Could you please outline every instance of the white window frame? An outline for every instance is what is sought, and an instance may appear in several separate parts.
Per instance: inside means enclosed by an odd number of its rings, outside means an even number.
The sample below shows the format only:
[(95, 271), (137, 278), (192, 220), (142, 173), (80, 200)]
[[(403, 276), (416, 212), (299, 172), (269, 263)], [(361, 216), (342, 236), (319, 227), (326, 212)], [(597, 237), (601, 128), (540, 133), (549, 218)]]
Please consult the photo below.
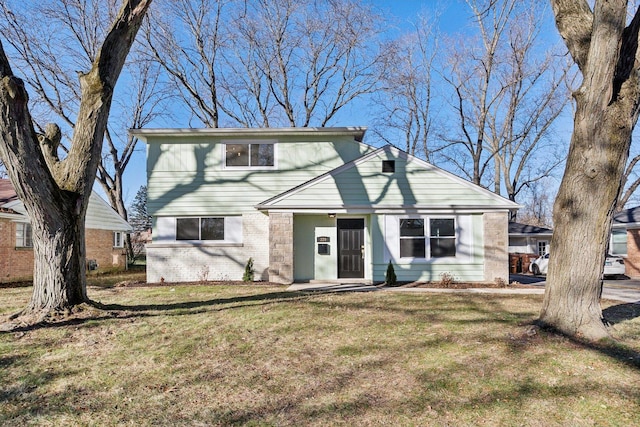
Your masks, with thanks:
[[(391, 214), (384, 215), (384, 238), (385, 242), (383, 255), (385, 260), (390, 260), (399, 264), (466, 264), (474, 261), (478, 255), (475, 244), (476, 236), (480, 231), (474, 227), (482, 227), (478, 222), (478, 215), (468, 214), (454, 214), (428, 213), (410, 214), (401, 215)], [(425, 258), (407, 257), (400, 257), (400, 219), (423, 219), (428, 222), (431, 219), (454, 219), (455, 225), (456, 255), (452, 257)], [(425, 255), (429, 255), (430, 245), (428, 249), (425, 246)], [(429, 240), (426, 240), (425, 245), (429, 244)]]
[[(398, 254), (401, 260), (426, 260), (455, 259), (459, 251), (458, 245), (459, 241), (458, 224), (458, 219), (454, 216), (419, 216), (415, 217), (402, 217), (398, 219), (398, 245), (401, 240), (424, 240), (425, 249), (424, 247), (425, 257), (402, 257), (400, 254), (400, 247)], [(431, 253), (431, 242), (432, 238), (445, 239), (453, 239), (455, 243), (455, 251), (456, 255), (441, 257), (433, 257)], [(431, 221), (441, 219), (453, 220), (454, 224), (454, 234), (452, 237), (446, 236), (431, 236)], [(418, 220), (423, 220), (423, 235), (419, 236), (401, 236), (401, 229), (400, 229), (402, 221), (407, 219)]]
[(18, 222), (16, 223), (15, 242), (16, 248), (33, 248), (33, 243), (32, 228), (29, 222)]
[(114, 239), (113, 243), (113, 247), (116, 248), (123, 248), (124, 246), (124, 233), (120, 231), (115, 231), (113, 234)]
[[(226, 228), (227, 224), (223, 217), (219, 216), (200, 216), (198, 217), (177, 217), (176, 222), (175, 235), (176, 241), (183, 242), (188, 241), (215, 242), (220, 242), (225, 240), (226, 232)], [(178, 239), (178, 224), (180, 220), (198, 220), (198, 239)], [(203, 220), (210, 220), (208, 219), (218, 220), (222, 220), (222, 227), (223, 227), (221, 239), (202, 239), (203, 225)]]
[[(180, 216), (176, 217), (170, 216), (160, 216), (155, 218), (154, 225), (152, 246), (164, 245), (177, 246), (213, 246), (242, 245), (243, 239), (243, 219), (242, 215), (221, 215), (208, 214), (196, 216)], [(177, 218), (224, 218), (224, 240), (177, 240)]]
[[(609, 254), (613, 255), (622, 256), (627, 256), (627, 248), (628, 234), (626, 229), (612, 229), (610, 238), (609, 247)], [(616, 234), (617, 233), (624, 234), (624, 252), (618, 252), (613, 249), (617, 246), (614, 243), (614, 234)], [(623, 242), (618, 242), (621, 243)]]
[[(222, 165), (223, 169), (234, 170), (273, 170), (277, 169), (278, 159), (278, 145), (276, 140), (230, 140), (226, 141), (222, 141), (221, 147), (222, 151)], [(254, 166), (250, 164), (251, 156), (249, 152), (249, 165), (243, 166), (237, 166), (227, 165), (227, 145), (248, 145), (250, 150), (251, 145), (273, 145), (273, 166)]]
[(536, 252), (538, 256), (543, 256), (549, 252), (549, 241), (547, 240), (539, 240), (538, 239), (537, 244)]

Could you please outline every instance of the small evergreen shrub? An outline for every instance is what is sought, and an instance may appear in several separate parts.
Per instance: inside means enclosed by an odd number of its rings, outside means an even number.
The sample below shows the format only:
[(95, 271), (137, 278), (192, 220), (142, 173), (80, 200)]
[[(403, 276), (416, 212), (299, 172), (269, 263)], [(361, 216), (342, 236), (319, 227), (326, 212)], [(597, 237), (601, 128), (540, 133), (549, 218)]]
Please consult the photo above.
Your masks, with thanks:
[(250, 257), (245, 267), (243, 277), (243, 282), (253, 282), (254, 278), (254, 274), (253, 259), (251, 258)]
[(397, 279), (391, 259), (388, 264), (385, 276), (385, 284), (388, 286), (396, 286), (397, 284)]

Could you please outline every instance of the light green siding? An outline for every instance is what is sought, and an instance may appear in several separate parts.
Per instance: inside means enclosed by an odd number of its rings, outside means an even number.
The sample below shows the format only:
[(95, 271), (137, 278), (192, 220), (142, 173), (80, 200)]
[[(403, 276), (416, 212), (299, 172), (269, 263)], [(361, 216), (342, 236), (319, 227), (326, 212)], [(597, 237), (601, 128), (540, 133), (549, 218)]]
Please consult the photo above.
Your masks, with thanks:
[[(276, 168), (272, 170), (252, 170), (224, 169), (224, 163), (223, 142), (234, 142), (231, 138), (215, 139), (203, 136), (199, 137), (148, 137), (148, 210), (153, 216), (198, 215), (214, 212), (220, 215), (253, 211), (255, 205), (369, 152), (374, 149), (347, 137), (339, 137), (336, 141), (316, 140), (307, 137), (304, 142), (290, 137), (279, 139), (276, 145)], [(251, 138), (251, 142), (274, 142), (272, 138)]]
[(390, 254), (389, 246), (397, 244), (396, 240), (390, 240), (391, 230), (385, 230), (385, 215), (371, 215), (371, 234), (373, 254), (372, 271), (373, 282), (384, 282), (388, 261), (392, 261), (397, 278), (400, 282), (423, 281), (440, 281), (443, 273), (451, 274), (457, 281), (484, 281), (483, 218), (482, 214), (473, 214), (468, 220), (464, 222), (466, 226), (464, 230), (458, 232), (470, 233), (471, 246), (471, 256), (449, 261), (441, 262), (441, 260), (420, 262), (412, 262), (408, 260), (394, 259)]
[[(336, 225), (335, 218), (330, 218), (326, 215), (296, 215), (294, 218), (294, 279), (297, 281), (308, 281), (313, 279), (320, 280), (333, 280), (337, 278), (337, 244)], [(322, 255), (318, 253), (317, 246), (317, 237), (328, 237), (330, 252), (328, 255)]]
[[(303, 207), (317, 206), (320, 199), (325, 206), (364, 206), (404, 208), (419, 206), (427, 206), (431, 208), (444, 208), (456, 206), (493, 206), (504, 205), (504, 200), (490, 193), (483, 191), (469, 183), (433, 167), (425, 167), (425, 163), (414, 160), (409, 162), (404, 155), (396, 156), (390, 151), (381, 151), (362, 162), (335, 172), (328, 176), (318, 180), (298, 191), (292, 192), (272, 205), (280, 208), (288, 206)], [(395, 173), (382, 173), (382, 160), (395, 160)]]

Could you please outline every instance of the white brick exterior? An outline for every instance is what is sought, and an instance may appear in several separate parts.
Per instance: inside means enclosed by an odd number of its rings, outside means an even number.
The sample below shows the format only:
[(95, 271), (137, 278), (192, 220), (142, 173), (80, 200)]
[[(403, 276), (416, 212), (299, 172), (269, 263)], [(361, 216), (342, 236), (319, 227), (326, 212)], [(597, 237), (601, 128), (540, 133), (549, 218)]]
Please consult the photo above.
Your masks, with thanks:
[(242, 220), (243, 226), (243, 233), (242, 244), (219, 244), (193, 245), (176, 243), (168, 244), (152, 244), (147, 246), (147, 281), (152, 283), (159, 282), (164, 278), (168, 281), (175, 282), (198, 281), (242, 280), (245, 266), (249, 258), (254, 259), (255, 280), (268, 280), (269, 250), (269, 217), (261, 213), (243, 214)]

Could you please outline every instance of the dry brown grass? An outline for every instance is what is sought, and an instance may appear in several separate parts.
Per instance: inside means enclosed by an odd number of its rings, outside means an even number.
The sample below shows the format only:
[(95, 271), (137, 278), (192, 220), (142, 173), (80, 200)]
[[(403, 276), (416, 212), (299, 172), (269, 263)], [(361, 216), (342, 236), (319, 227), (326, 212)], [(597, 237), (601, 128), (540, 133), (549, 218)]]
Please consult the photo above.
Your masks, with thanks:
[[(637, 425), (640, 412), (640, 311), (630, 305), (615, 305), (605, 311), (616, 321), (614, 333), (621, 344), (586, 346), (529, 326), (541, 304), (540, 296), (402, 294), (390, 292), (315, 294), (285, 292), (282, 286), (187, 286), (90, 288), (90, 296), (106, 305), (108, 310), (90, 318), (0, 335), (0, 425), (348, 425), (523, 425), (527, 426), (582, 425)], [(30, 289), (0, 289), (0, 316), (16, 311), (27, 302)]]

